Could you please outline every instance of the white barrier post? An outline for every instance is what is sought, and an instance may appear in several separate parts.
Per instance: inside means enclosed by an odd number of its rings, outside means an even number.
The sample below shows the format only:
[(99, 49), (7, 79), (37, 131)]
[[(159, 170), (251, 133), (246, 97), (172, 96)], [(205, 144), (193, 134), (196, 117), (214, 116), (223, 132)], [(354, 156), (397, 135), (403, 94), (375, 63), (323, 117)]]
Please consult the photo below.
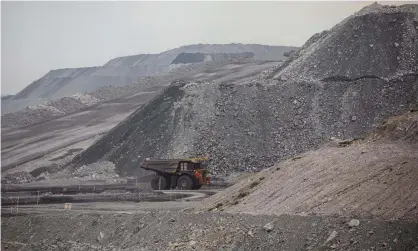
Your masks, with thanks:
[(17, 201), (16, 210), (16, 214), (18, 214), (18, 209), (19, 201), (19, 197), (17, 197)]

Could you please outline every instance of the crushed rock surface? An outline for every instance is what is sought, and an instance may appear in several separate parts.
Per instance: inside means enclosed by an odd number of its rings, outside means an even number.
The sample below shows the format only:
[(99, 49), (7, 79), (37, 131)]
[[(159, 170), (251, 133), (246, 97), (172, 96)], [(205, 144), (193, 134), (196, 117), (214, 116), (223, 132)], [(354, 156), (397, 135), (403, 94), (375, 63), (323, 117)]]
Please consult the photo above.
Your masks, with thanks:
[[(215, 213), (166, 212), (122, 213), (104, 212), (98, 213), (73, 213), (69, 211), (63, 213), (38, 214), (21, 216), (2, 217), (2, 249), (15, 250), (126, 250), (390, 250), (416, 250), (418, 244), (416, 238), (418, 233), (417, 223), (404, 221), (385, 221), (362, 219), (360, 224), (354, 228), (347, 225), (351, 218), (308, 216), (291, 216), (287, 215), (275, 216)], [(266, 225), (272, 226), (267, 232)]]
[(104, 161), (100, 161), (89, 165), (85, 165), (72, 169), (64, 169), (61, 171), (50, 173), (41, 174), (40, 177), (45, 177), (45, 180), (63, 180), (70, 179), (76, 181), (92, 181), (97, 180), (110, 182), (117, 183), (121, 182), (118, 175), (115, 171), (115, 166), (112, 162)]
[(336, 79), (350, 80), (367, 77), (381, 78), (387, 80), (408, 74), (417, 74), (418, 66), (418, 5), (410, 4), (399, 6), (388, 6), (373, 4), (350, 16), (329, 30), (316, 34), (309, 39), (301, 49), (296, 52), (271, 76), (275, 79), (288, 80), (325, 81)]

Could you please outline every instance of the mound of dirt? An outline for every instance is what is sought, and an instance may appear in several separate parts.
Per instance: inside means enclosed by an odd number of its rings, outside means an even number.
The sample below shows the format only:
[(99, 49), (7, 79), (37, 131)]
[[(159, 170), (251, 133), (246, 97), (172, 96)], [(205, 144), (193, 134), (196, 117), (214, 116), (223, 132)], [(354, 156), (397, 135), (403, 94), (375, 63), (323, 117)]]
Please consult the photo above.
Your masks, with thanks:
[[(418, 40), (418, 32), (410, 27), (416, 18), (416, 5), (393, 8), (371, 6), (342, 22), (329, 31), (316, 35), (307, 42), (300, 51), (293, 53), (288, 62), (281, 66), (254, 77), (253, 81), (229, 83), (195, 82), (173, 84), (163, 93), (148, 104), (135, 112), (92, 146), (75, 158), (72, 164), (79, 165), (89, 164), (102, 159), (114, 162), (119, 173), (123, 175), (134, 172), (143, 158), (180, 158), (199, 155), (210, 156), (210, 166), (214, 175), (240, 171), (258, 171), (273, 165), (277, 162), (318, 147), (332, 137), (346, 139), (362, 137), (390, 116), (401, 114), (417, 106), (418, 94), (418, 76), (417, 72), (418, 58), (415, 54), (416, 43), (411, 43), (410, 40)], [(378, 60), (383, 64), (375, 67), (347, 68), (345, 61), (340, 60), (337, 46), (329, 47), (330, 41), (334, 44), (343, 40), (355, 52), (359, 53), (348, 64), (360, 67), (355, 58)], [(396, 53), (404, 63), (380, 58), (389, 47), (385, 47), (389, 41), (399, 41), (401, 45)], [(365, 30), (377, 30), (370, 33), (370, 38), (357, 41), (347, 40), (345, 34), (352, 32), (358, 26)], [(373, 50), (354, 50), (358, 46), (369, 45), (369, 41), (379, 41), (382, 35), (378, 32), (379, 27), (383, 29), (385, 37), (381, 51), (377, 45)], [(328, 59), (312, 67), (318, 74), (310, 73), (314, 78), (302, 77), (311, 60), (318, 60), (323, 57)], [(299, 77), (290, 77), (287, 81), (271, 79), (272, 75), (286, 76), (287, 72)], [(374, 26), (381, 23), (388, 24), (394, 19), (401, 28), (392, 29), (390, 24), (385, 28)], [(321, 48), (326, 48), (327, 54), (315, 53)], [(378, 23), (369, 21), (370, 15), (378, 19)], [(346, 75), (350, 71), (354, 71), (355, 75)], [(373, 61), (361, 61), (366, 65)]]
[(416, 145), (417, 133), (418, 112), (392, 118), (383, 127), (378, 129), (363, 141), (355, 141), (351, 144), (343, 144), (338, 147), (327, 147), (289, 159), (240, 182), (222, 192), (208, 198), (197, 208), (201, 210), (220, 210), (233, 213), (268, 214), (305, 214), (342, 215), (346, 216), (355, 215), (366, 217), (379, 217), (387, 219), (398, 218), (405, 218), (416, 219), (418, 215), (418, 184), (414, 181), (418, 180), (418, 153)]
[(45, 177), (46, 180), (62, 180), (69, 179), (81, 181), (104, 180), (108, 182), (112, 182), (119, 183), (119, 175), (115, 173), (115, 165), (111, 162), (104, 161), (100, 161), (89, 165), (85, 165), (72, 169), (66, 169), (53, 173), (45, 173), (40, 175), (40, 177)]
[(367, 77), (381, 78), (386, 80), (407, 74), (417, 74), (418, 68), (418, 5), (406, 5), (395, 7), (373, 4), (347, 18), (330, 30), (315, 35), (296, 53), (289, 58), (286, 64), (272, 75), (275, 79), (307, 80), (311, 81), (340, 79), (345, 80), (352, 80)]
[(28, 107), (24, 109), (17, 112), (11, 113), (6, 114), (2, 116), (2, 127), (12, 127), (26, 125), (35, 123), (51, 119), (71, 113), (88, 107), (92, 105), (102, 101), (101, 99), (97, 98), (92, 95), (84, 93), (79, 93), (72, 96), (68, 97), (61, 98), (53, 101), (48, 101), (43, 104)]
[(15, 173), (2, 175), (1, 182), (1, 184), (13, 184), (26, 183), (30, 182), (34, 180), (34, 177), (30, 174), (26, 172), (17, 172)]

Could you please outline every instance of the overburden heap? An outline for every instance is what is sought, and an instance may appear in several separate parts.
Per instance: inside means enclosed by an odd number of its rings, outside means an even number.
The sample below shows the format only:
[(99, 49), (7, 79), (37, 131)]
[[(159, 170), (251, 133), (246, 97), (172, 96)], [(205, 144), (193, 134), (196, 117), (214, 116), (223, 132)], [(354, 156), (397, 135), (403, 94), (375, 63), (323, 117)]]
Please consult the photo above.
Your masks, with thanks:
[(178, 158), (199, 155), (209, 156), (212, 171), (217, 174), (241, 171), (259, 170), (272, 165), (277, 161), (318, 147), (331, 137), (346, 138), (361, 137), (388, 117), (416, 108), (418, 101), (418, 38), (418, 5), (407, 5), (394, 8), (377, 5), (371, 5), (343, 21), (330, 30), (314, 35), (300, 50), (296, 52), (281, 66), (266, 74), (254, 77), (253, 81), (241, 84), (187, 83), (175, 83), (148, 104), (137, 111), (89, 148), (74, 159), (72, 164), (77, 165), (89, 164), (99, 160), (113, 161), (121, 175), (138, 171), (139, 162), (145, 157), (162, 158)]

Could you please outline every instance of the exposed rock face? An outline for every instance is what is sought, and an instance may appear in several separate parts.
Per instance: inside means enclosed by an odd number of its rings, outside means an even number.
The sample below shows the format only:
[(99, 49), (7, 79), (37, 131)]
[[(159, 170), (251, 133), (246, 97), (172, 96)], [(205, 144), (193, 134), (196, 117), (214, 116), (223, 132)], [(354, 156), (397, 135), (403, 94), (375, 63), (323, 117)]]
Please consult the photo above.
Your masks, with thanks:
[[(317, 147), (332, 136), (340, 138), (353, 138), (362, 136), (389, 116), (402, 113), (416, 106), (418, 99), (418, 82), (416, 49), (418, 36), (415, 27), (410, 27), (416, 20), (416, 5), (393, 8), (371, 6), (342, 22), (329, 31), (315, 35), (298, 51), (292, 54), (284, 65), (255, 77), (252, 82), (231, 84), (199, 83), (177, 83), (168, 88), (164, 93), (136, 112), (75, 159), (73, 164), (88, 164), (100, 159), (113, 161), (121, 174), (134, 172), (143, 157), (174, 158), (198, 155), (207, 155), (211, 158), (210, 165), (215, 174), (236, 171), (259, 170), (272, 165), (277, 161)], [(371, 31), (365, 39), (347, 39), (347, 34), (356, 34)], [(391, 46), (395, 41), (403, 46)], [(397, 62), (393, 55), (400, 58)], [(369, 45), (373, 42), (373, 50)], [(392, 25), (394, 18), (397, 23)]]

